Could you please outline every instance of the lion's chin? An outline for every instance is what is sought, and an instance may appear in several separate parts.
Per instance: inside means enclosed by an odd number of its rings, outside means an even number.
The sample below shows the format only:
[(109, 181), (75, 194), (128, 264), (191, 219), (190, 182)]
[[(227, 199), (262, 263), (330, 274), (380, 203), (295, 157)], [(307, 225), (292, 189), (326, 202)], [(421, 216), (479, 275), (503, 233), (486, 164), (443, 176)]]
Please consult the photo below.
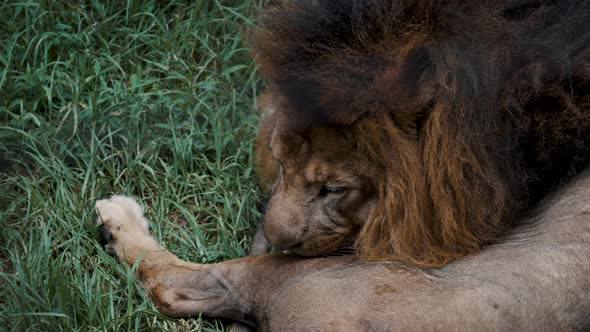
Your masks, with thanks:
[[(344, 255), (341, 253), (342, 249), (340, 246), (334, 246), (332, 242), (329, 246), (319, 246), (315, 245), (311, 248), (304, 245), (301, 245), (284, 250), (282, 251), (285, 253), (294, 254), (299, 256), (308, 257), (313, 257), (331, 255)], [(345, 250), (342, 252), (350, 252), (350, 250)]]

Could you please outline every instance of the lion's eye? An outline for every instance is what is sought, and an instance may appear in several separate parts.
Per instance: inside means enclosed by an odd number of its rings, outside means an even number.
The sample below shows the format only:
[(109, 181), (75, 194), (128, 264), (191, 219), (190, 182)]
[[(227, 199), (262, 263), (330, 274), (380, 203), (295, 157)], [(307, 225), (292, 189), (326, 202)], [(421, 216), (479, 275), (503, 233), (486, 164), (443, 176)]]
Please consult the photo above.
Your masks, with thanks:
[(318, 195), (322, 197), (326, 196), (331, 193), (341, 193), (347, 190), (348, 189), (344, 186), (335, 186), (325, 185), (323, 186), (322, 186)]

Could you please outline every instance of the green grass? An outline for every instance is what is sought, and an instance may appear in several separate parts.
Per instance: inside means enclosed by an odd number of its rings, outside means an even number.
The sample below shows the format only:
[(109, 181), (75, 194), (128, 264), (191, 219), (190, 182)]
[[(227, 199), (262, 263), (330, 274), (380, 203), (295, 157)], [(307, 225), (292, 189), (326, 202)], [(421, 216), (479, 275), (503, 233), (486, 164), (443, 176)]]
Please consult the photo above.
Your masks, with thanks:
[(262, 86), (245, 44), (245, 34), (261, 1), (204, 0), (166, 1), (129, 0), (125, 1), (19, 1), (5, 0), (0, 5), (0, 330), (49, 331), (221, 330), (223, 326), (216, 320), (174, 320), (159, 314), (132, 276), (133, 272), (103, 252), (98, 242), (93, 204), (95, 200), (116, 193), (133, 195), (143, 203), (155, 237), (183, 259), (199, 262), (213, 262), (245, 255), (255, 223), (262, 218), (255, 208), (259, 195), (253, 171), (252, 146), (257, 120), (254, 110), (255, 97)]

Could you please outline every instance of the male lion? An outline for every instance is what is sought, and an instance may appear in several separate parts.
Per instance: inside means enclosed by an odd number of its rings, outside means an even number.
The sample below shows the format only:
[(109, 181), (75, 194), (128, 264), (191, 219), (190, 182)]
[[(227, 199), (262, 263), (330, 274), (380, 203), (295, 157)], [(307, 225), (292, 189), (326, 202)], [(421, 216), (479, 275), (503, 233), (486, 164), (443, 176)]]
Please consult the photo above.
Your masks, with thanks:
[(270, 150), (258, 147), (257, 152), (263, 183), (274, 183), (264, 223), (265, 236), (273, 245), (307, 257), (329, 253), (352, 244), (359, 257), (397, 259), (422, 265), (439, 266), (479, 249), (482, 245), (494, 241), (522, 212), (587, 164), (590, 154), (590, 1), (550, 1), (521, 0), (470, 1), (300, 0), (274, 2), (263, 16), (253, 40), (254, 55), (269, 86), (264, 107), (272, 111), (264, 118), (257, 142), (269, 142)]
[[(333, 331), (386, 330), (582, 330), (590, 328), (590, 169), (525, 217), (518, 216), (564, 180), (579, 172), (590, 159), (590, 5), (589, 1), (348, 0), (274, 0), (254, 37), (254, 54), (270, 86), (266, 97), (271, 113), (264, 119), (258, 141), (269, 141), (270, 152), (257, 149), (263, 180), (274, 183), (265, 222), (265, 234), (273, 244), (301, 255), (326, 254), (353, 243), (357, 256), (308, 259), (290, 255), (263, 255), (207, 265), (184, 262), (163, 248), (149, 233), (141, 207), (129, 197), (115, 196), (96, 203), (107, 249), (131, 265), (139, 259), (138, 274), (161, 311), (172, 316), (206, 315), (231, 318), (264, 330)], [(422, 265), (439, 266), (473, 252), (496, 238), (517, 216), (522, 221), (502, 239), (475, 254), (439, 268), (421, 267), (382, 258), (392, 258)]]
[(215, 264), (196, 264), (183, 261), (165, 249), (150, 235), (142, 209), (132, 198), (117, 196), (96, 202), (99, 220), (110, 241), (105, 247), (131, 266), (140, 259), (138, 267), (139, 277), (161, 312), (174, 317), (187, 317), (202, 314), (209, 316), (231, 318), (266, 331), (572, 331), (588, 331), (590, 325), (590, 169), (563, 189), (498, 243), (486, 248), (476, 255), (469, 256), (440, 268), (422, 268), (392, 261), (365, 261), (350, 256), (309, 259), (283, 254), (271, 254), (248, 257)]

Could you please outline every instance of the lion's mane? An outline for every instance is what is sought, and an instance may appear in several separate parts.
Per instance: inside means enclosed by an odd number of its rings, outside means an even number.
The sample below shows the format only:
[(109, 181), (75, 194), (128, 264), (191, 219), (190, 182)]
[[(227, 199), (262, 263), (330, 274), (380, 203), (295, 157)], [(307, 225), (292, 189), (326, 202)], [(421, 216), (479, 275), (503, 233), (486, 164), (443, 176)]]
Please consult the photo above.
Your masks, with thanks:
[(295, 131), (307, 126), (330, 125), (345, 127), (374, 167), (378, 204), (359, 233), (355, 245), (359, 256), (370, 258), (393, 257), (416, 263), (439, 265), (479, 249), (482, 244), (494, 240), (510, 222), (550, 190), (586, 165), (590, 154), (590, 1), (479, 1), (387, 0), (315, 1), (294, 0), (273, 2), (261, 19), (260, 27), (253, 35), (253, 51), (262, 73), (281, 101), (276, 110), (292, 117)]

